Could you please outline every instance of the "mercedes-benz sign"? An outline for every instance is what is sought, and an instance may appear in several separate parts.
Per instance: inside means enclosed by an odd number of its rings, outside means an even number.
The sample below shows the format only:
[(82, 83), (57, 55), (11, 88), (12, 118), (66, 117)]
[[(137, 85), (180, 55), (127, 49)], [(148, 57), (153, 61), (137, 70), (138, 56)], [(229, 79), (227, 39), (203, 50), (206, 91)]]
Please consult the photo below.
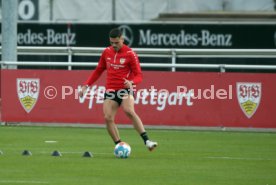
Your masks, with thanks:
[(121, 31), (124, 37), (125, 44), (129, 46), (131, 46), (133, 43), (134, 38), (132, 29), (128, 26), (126, 25), (122, 25), (120, 26), (119, 27), (119, 28)]

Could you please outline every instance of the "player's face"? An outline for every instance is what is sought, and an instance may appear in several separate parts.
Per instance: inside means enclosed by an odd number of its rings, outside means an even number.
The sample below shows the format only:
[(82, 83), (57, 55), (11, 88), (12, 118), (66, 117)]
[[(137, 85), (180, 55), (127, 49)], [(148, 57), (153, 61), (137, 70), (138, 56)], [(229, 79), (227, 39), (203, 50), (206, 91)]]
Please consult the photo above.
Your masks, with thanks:
[(110, 38), (110, 43), (112, 47), (113, 47), (115, 51), (119, 51), (123, 45), (124, 39), (123, 41), (123, 37), (118, 37), (116, 38)]

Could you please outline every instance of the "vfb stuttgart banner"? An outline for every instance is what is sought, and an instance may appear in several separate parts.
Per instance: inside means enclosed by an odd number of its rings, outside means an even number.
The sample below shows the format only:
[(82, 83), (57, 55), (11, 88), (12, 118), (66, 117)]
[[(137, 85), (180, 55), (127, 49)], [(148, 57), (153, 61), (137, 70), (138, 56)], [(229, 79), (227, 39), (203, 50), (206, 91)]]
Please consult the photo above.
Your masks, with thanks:
[[(276, 99), (276, 74), (209, 73), (163, 72), (151, 72), (145, 71), (143, 82), (133, 89), (134, 93), (135, 107), (136, 111), (141, 118), (145, 125), (166, 126), (201, 126), (224, 127), (270, 128), (276, 128), (276, 111), (275, 107)], [(104, 100), (105, 86), (105, 75), (102, 76), (97, 83), (93, 84), (82, 99), (78, 97), (78, 91), (81, 85), (88, 77), (91, 71), (32, 70), (2, 70), (2, 121), (11, 122), (34, 122), (57, 123), (71, 123), (104, 124), (103, 113), (102, 108)], [(116, 119), (116, 123), (123, 124), (131, 124), (129, 120), (120, 108)]]

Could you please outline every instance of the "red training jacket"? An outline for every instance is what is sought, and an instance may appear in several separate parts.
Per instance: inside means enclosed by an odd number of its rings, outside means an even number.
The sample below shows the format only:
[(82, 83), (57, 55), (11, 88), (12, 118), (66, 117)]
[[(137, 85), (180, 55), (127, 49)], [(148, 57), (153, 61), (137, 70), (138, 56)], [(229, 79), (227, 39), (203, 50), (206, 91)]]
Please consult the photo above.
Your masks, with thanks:
[(103, 52), (101, 56), (97, 67), (96, 68), (90, 76), (85, 83), (85, 85), (92, 85), (101, 75), (104, 70), (107, 70), (106, 89), (109, 90), (116, 90), (123, 89), (125, 88), (124, 83), (124, 78), (128, 80), (132, 80), (136, 85), (142, 81), (142, 74), (139, 60), (136, 53), (130, 48), (128, 46), (124, 45), (121, 48), (117, 53), (112, 46), (106, 48)]

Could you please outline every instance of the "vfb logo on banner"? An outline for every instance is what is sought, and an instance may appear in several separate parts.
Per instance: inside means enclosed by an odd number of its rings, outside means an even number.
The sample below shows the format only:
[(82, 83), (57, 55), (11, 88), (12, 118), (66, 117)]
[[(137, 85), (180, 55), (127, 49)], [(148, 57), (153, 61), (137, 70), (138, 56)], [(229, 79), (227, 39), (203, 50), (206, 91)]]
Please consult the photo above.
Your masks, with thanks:
[(39, 79), (25, 78), (17, 78), (17, 92), (19, 100), (24, 109), (29, 114), (34, 107), (38, 99), (39, 95), (40, 84), (40, 80)]
[(239, 104), (242, 110), (247, 117), (250, 118), (254, 115), (260, 103), (261, 99), (261, 91), (262, 91), (261, 87), (261, 83), (244, 83), (238, 82), (237, 85), (237, 96)]
[(21, 20), (38, 20), (39, 18), (39, 11), (38, 0), (19, 0), (18, 3), (18, 19)]

